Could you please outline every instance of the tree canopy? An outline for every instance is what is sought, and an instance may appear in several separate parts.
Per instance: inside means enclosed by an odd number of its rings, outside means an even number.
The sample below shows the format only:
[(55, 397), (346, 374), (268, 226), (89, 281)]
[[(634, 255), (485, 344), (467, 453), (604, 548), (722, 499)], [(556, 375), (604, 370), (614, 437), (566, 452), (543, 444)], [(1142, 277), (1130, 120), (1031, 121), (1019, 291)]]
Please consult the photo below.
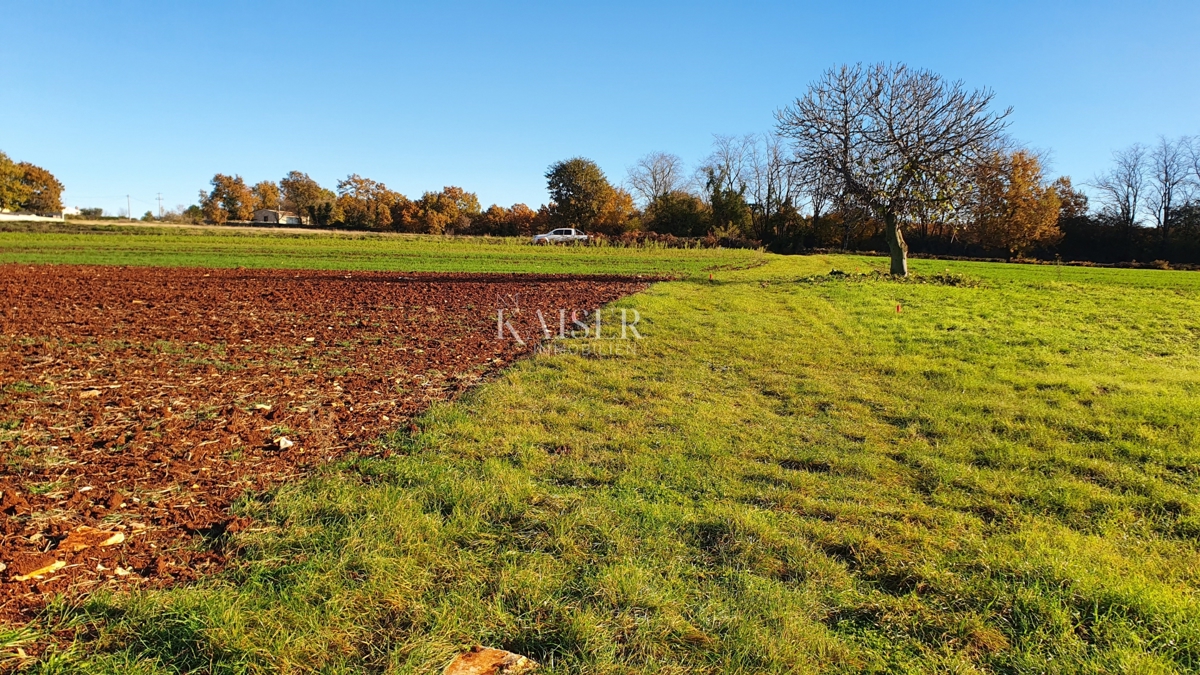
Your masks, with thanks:
[(19, 165), (22, 172), (21, 180), (26, 187), (28, 195), (22, 209), (35, 213), (57, 213), (63, 210), (61, 196), (64, 186), (47, 169), (22, 161)]
[(594, 161), (579, 156), (552, 164), (545, 175), (551, 202), (551, 225), (555, 227), (572, 227), (586, 230), (591, 229), (600, 221), (606, 207), (611, 209), (614, 189), (603, 172)]
[(261, 181), (253, 186), (251, 189), (254, 201), (254, 210), (265, 209), (276, 210), (280, 209), (281, 203), (281, 194), (279, 186), (272, 181)]
[(1040, 163), (1037, 157), (1028, 151), (1019, 150), (1014, 152), (995, 152), (979, 164), (975, 172), (972, 211), (972, 226), (976, 241), (987, 247), (1004, 250), (1011, 255), (1019, 256), (1036, 247), (1054, 243), (1063, 236), (1057, 225), (1062, 201), (1054, 186), (1045, 184)]
[(61, 197), (64, 186), (52, 173), (42, 167), (26, 162), (15, 162), (0, 150), (0, 210), (21, 211), (38, 214), (59, 213), (63, 208)]
[(23, 206), (29, 195), (29, 189), (22, 180), (23, 172), (19, 165), (10, 159), (8, 155), (0, 151), (0, 210), (16, 211)]
[(315, 225), (328, 224), (322, 222), (322, 216), (328, 217), (333, 208), (329, 205), (336, 199), (336, 195), (330, 191), (321, 187), (319, 183), (304, 173), (297, 171), (292, 171), (279, 181), (283, 208), (308, 219), (309, 223)]
[(337, 184), (337, 205), (341, 210), (344, 223), (350, 227), (380, 230), (388, 229), (392, 222), (392, 206), (399, 196), (390, 190), (382, 183), (362, 177), (357, 174), (352, 174)]
[(211, 181), (212, 191), (200, 191), (200, 205), (207, 221), (222, 224), (230, 220), (241, 221), (248, 221), (252, 218), (254, 209), (254, 194), (239, 175), (230, 176), (217, 173)]
[(711, 215), (711, 211), (701, 198), (684, 190), (673, 190), (660, 195), (649, 204), (645, 216), (645, 224), (649, 231), (683, 237), (693, 237), (702, 236), (708, 232)]
[(806, 175), (823, 177), (882, 221), (892, 258), (891, 274), (907, 275), (907, 248), (901, 228), (911, 217), (950, 207), (966, 193), (975, 167), (995, 149), (1005, 128), (1008, 110), (993, 114), (989, 109), (994, 94), (989, 90), (966, 90), (961, 82), (947, 82), (934, 73), (901, 65), (878, 64), (871, 67), (845, 66), (827, 71), (803, 96), (777, 114), (777, 132), (793, 141), (797, 163)]
[(412, 231), (434, 234), (439, 234), (456, 232), (461, 233), (469, 230), (473, 219), (481, 214), (481, 209), (477, 196), (456, 186), (445, 186), (441, 192), (428, 191), (414, 204), (409, 217), (411, 221), (410, 227)]

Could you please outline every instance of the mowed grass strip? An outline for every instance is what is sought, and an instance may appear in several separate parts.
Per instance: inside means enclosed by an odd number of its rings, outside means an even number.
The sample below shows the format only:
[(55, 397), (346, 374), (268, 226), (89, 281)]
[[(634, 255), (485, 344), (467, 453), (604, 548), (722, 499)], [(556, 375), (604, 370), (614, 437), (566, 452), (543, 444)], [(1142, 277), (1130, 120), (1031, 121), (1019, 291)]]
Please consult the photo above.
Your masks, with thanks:
[(626, 248), (611, 246), (532, 246), (527, 238), (462, 237), (368, 233), (306, 232), (242, 228), (126, 226), (104, 225), (40, 225), (13, 223), (0, 228), (0, 263), (327, 269), (438, 272), (597, 274), (698, 277), (712, 270), (749, 268), (764, 263), (765, 255), (759, 251), (719, 249), (671, 249), (653, 246)]
[(227, 574), (197, 586), (130, 596), (94, 596), (81, 607), (53, 606), (44, 623), (90, 636), (46, 657), (33, 671), (110, 673), (437, 672), (458, 650), (479, 642), (533, 656), (551, 673), (1035, 672), (1189, 672), (1200, 668), (1200, 554), (1200, 290), (1192, 273), (915, 262), (920, 279), (899, 283), (869, 275), (883, 260), (846, 257), (770, 258), (770, 265), (704, 279), (659, 284), (608, 309), (637, 309), (643, 317), (635, 356), (542, 354), (455, 403), (438, 406), (420, 419), (417, 432), (399, 431), (380, 442), (393, 456), (359, 459), (240, 505), (260, 526), (234, 539), (242, 562)]

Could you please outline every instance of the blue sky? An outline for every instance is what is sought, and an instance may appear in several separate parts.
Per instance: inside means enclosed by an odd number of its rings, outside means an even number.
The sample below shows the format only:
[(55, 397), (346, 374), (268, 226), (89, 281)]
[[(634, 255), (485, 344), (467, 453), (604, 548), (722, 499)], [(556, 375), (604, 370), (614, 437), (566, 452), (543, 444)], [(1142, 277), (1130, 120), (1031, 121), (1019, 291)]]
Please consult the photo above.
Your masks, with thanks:
[(637, 158), (653, 150), (675, 152), (691, 164), (708, 154), (713, 135), (769, 131), (774, 111), (794, 99), (826, 68), (845, 62), (901, 61), (996, 91), (998, 105), (1015, 107), (1011, 133), (1026, 144), (1052, 153), (1053, 171), (1084, 180), (1106, 166), (1112, 150), (1162, 135), (1200, 134), (1200, 2), (974, 2), (502, 3), (32, 2), (0, 0), (0, 150), (51, 169), (65, 184), (67, 205), (122, 208), (129, 193), (136, 214), (155, 207), (158, 192), (167, 207), (192, 203), (214, 172), (237, 173), (249, 180), (276, 179), (297, 168), (329, 186), (353, 171), (411, 196), (452, 184), (477, 192), (482, 202), (541, 204), (547, 198), (542, 174), (551, 162), (578, 154), (595, 159), (616, 183)]

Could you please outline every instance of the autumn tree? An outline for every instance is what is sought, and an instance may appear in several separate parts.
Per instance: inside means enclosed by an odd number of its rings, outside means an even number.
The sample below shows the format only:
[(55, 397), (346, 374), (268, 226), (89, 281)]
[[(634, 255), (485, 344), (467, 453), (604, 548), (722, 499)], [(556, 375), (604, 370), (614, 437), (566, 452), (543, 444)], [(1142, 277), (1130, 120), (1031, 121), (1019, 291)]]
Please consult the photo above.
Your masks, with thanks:
[(412, 200), (397, 192), (391, 206), (392, 226), (393, 230), (401, 232), (420, 233), (422, 226), (419, 221), (420, 209), (417, 200)]
[(512, 236), (526, 236), (534, 233), (538, 213), (523, 203), (517, 203), (508, 209), (505, 233)]
[(484, 235), (507, 236), (515, 235), (515, 232), (508, 232), (508, 215), (509, 209), (499, 205), (493, 204), (472, 221), (470, 233)]
[(0, 150), (0, 211), (15, 211), (21, 209), (29, 197), (29, 188), (23, 180), (23, 171), (19, 165), (13, 161), (4, 153)]
[(199, 206), (203, 215), (203, 219), (207, 222), (218, 225), (223, 225), (229, 220), (229, 214), (223, 207), (220, 199), (206, 191), (202, 190), (199, 193)]
[(281, 192), (279, 186), (272, 181), (261, 181), (253, 186), (251, 190), (253, 195), (253, 210), (265, 209), (274, 210), (280, 209), (281, 203)]
[(426, 192), (416, 201), (413, 218), (416, 227), (415, 231), (432, 234), (463, 232), (469, 229), (473, 219), (482, 212), (476, 195), (456, 186), (446, 186), (439, 192)]
[(515, 204), (510, 209), (497, 205), (493, 205), (474, 218), (471, 224), (470, 233), (499, 236), (519, 236), (532, 234), (533, 227), (537, 214), (525, 204)]
[(64, 186), (50, 172), (43, 168), (26, 162), (22, 162), (17, 165), (21, 172), (21, 181), (24, 185), (26, 194), (25, 201), (21, 209), (35, 213), (60, 213), (63, 209), (61, 197)]
[(620, 220), (633, 212), (632, 198), (623, 190), (618, 193), (595, 162), (581, 157), (577, 157), (552, 164), (545, 175), (551, 199), (549, 208), (552, 227), (571, 227), (587, 230), (602, 226), (607, 233), (615, 233), (623, 229), (626, 223)]
[(25, 211), (38, 214), (57, 213), (63, 211), (61, 195), (64, 188), (61, 182), (46, 169), (27, 162), (16, 163), (4, 153), (0, 151), (0, 210), (15, 211)]
[(313, 225), (327, 225), (332, 214), (332, 206), (336, 198), (336, 194), (322, 187), (306, 174), (298, 171), (292, 171), (279, 181), (283, 209), (297, 213)]
[(1057, 225), (1062, 200), (1053, 186), (1045, 184), (1039, 159), (1029, 151), (1019, 150), (1014, 152), (994, 152), (976, 166), (974, 180), (975, 194), (970, 206), (972, 214), (971, 232), (978, 243), (986, 247), (1005, 250), (1012, 256), (1018, 257), (1037, 247), (1055, 243), (1063, 236)]
[(357, 174), (352, 174), (344, 180), (337, 182), (337, 204), (342, 213), (342, 220), (348, 227), (381, 230), (388, 229), (392, 222), (391, 208), (398, 195), (390, 190), (382, 183), (361, 177)]
[(253, 217), (254, 203), (254, 195), (241, 177), (216, 174), (211, 181), (212, 192), (200, 191), (200, 204), (206, 220), (218, 224), (223, 224), (230, 220), (248, 221)]
[(1074, 188), (1069, 176), (1060, 176), (1051, 185), (1060, 201), (1059, 221), (1063, 221), (1085, 217), (1088, 213), (1089, 207), (1089, 201), (1086, 193)]
[(632, 195), (623, 188), (613, 187), (605, 197), (595, 221), (591, 226), (592, 230), (598, 233), (615, 236), (629, 230), (637, 211)]
[(797, 164), (805, 175), (821, 174), (837, 187), (837, 192), (867, 208), (882, 223), (891, 254), (891, 274), (907, 276), (907, 246), (901, 229), (916, 213), (955, 203), (966, 195), (974, 167), (994, 149), (1005, 128), (1008, 110), (995, 114), (988, 110), (994, 95), (988, 90), (965, 91), (962, 82), (947, 82), (934, 73), (898, 65), (879, 64), (872, 66), (845, 66), (827, 71), (802, 98), (777, 113), (777, 132), (793, 141)]

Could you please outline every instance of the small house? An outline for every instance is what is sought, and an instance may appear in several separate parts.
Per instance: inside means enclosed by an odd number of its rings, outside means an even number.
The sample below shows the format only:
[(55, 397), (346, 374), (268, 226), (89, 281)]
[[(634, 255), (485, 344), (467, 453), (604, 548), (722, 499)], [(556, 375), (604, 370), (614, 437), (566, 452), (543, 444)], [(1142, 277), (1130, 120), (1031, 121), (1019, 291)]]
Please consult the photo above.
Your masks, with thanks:
[(300, 216), (292, 212), (268, 209), (261, 209), (253, 211), (252, 222), (257, 223), (263, 223), (287, 225), (302, 225), (303, 221)]

